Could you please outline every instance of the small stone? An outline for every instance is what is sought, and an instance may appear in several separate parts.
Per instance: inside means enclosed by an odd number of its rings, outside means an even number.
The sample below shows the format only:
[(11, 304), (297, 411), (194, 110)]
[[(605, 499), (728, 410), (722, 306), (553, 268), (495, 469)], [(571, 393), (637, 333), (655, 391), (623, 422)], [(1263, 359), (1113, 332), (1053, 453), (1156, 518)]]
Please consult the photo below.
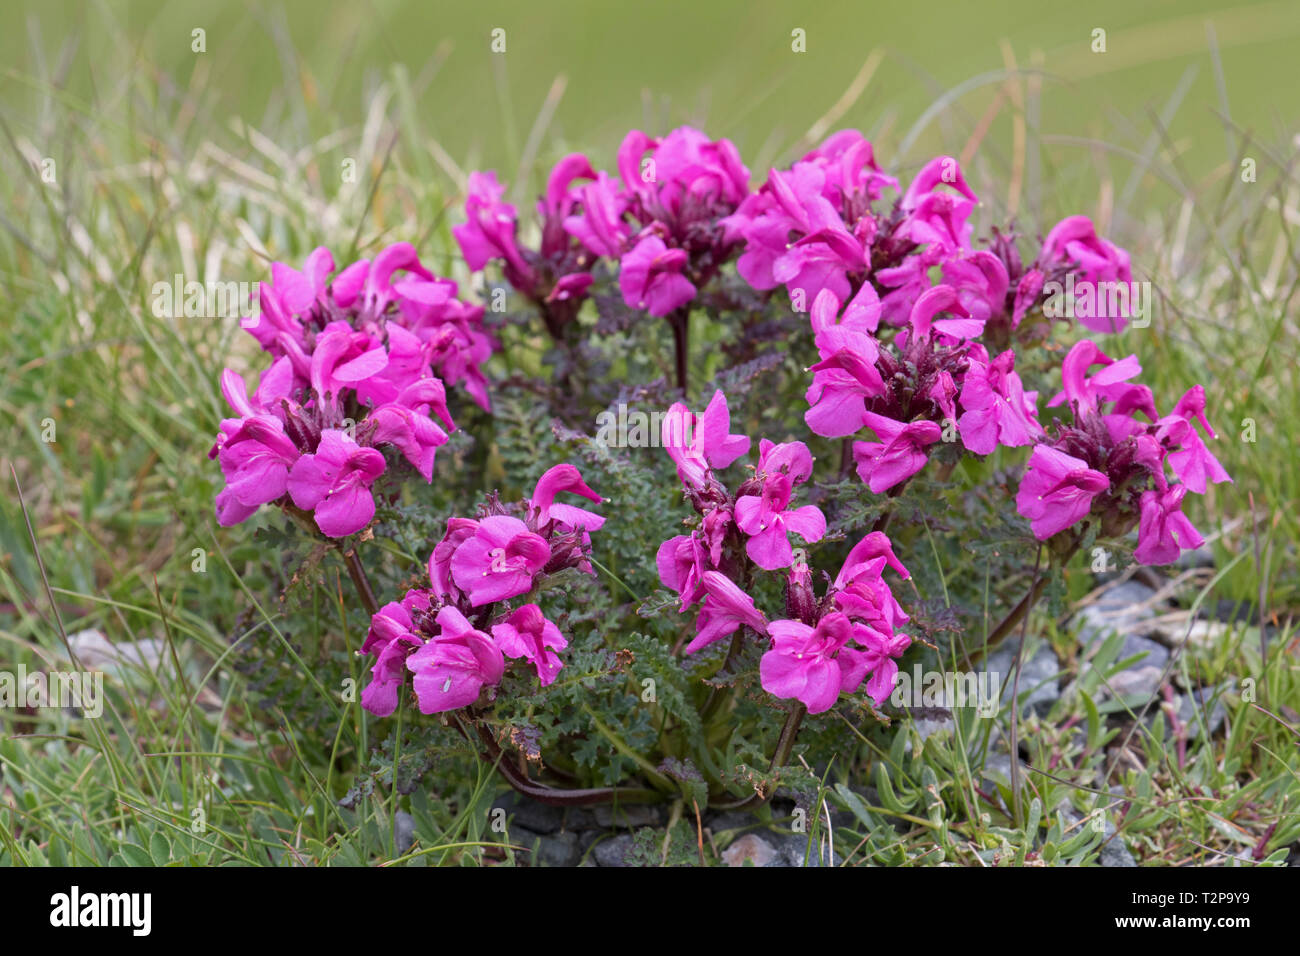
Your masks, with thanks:
[(778, 851), (768, 842), (757, 834), (750, 833), (741, 836), (730, 844), (721, 854), (724, 863), (731, 867), (739, 867), (748, 864), (758, 867), (770, 866), (778, 856)]
[(581, 855), (578, 834), (570, 831), (566, 831), (538, 837), (532, 861), (533, 865), (556, 867), (571, 867), (577, 863)]
[(1143, 632), (1147, 621), (1155, 616), (1153, 601), (1156, 591), (1136, 581), (1127, 581), (1102, 593), (1095, 602), (1082, 608), (1074, 615), (1073, 623), (1077, 629), (1080, 642), (1087, 647), (1102, 640), (1114, 633), (1129, 635)]
[(563, 825), (564, 829), (576, 831), (590, 830), (599, 826), (594, 812), (586, 807), (571, 807), (564, 810)]
[(504, 809), (512, 824), (520, 826), (539, 834), (549, 834), (559, 830), (563, 821), (564, 812), (562, 808), (540, 803), (513, 792), (509, 792), (496, 799), (493, 804), (493, 810)]
[(712, 832), (716, 834), (734, 830), (741, 830), (755, 826), (759, 823), (753, 815), (740, 811), (725, 811), (708, 818), (706, 824)]
[(634, 842), (631, 834), (619, 834), (601, 841), (596, 844), (592, 852), (598, 865), (604, 867), (624, 867), (628, 866), (626, 859), (628, 852), (633, 848)]
[(664, 822), (661, 807), (643, 804), (615, 806), (609, 805), (600, 805), (595, 808), (594, 815), (597, 824), (602, 827), (633, 828), (659, 825)]
[(394, 816), (395, 836), (395, 847), (398, 856), (404, 855), (414, 845), (415, 835), (415, 822), (412, 816), (404, 811), (397, 811)]
[[(1100, 863), (1102, 867), (1122, 868), (1138, 866), (1126, 844), (1121, 836), (1115, 836), (1112, 840), (1107, 833), (1107, 841), (1103, 844), (1100, 854)], [(1113, 826), (1107, 820), (1109, 832), (1113, 832)]]
[(1153, 696), (1158, 689), (1163, 672), (1162, 668), (1150, 666), (1139, 666), (1113, 675), (1109, 680), (1109, 688), (1103, 686), (1101, 695), (1104, 700), (1112, 691), (1116, 697), (1131, 704), (1143, 704)]
[(823, 839), (816, 840), (810, 847), (808, 836), (804, 834), (792, 834), (782, 838), (780, 848), (783, 861), (778, 863), (769, 863), (768, 866), (809, 867), (838, 866), (843, 861), (838, 853), (830, 854), (827, 842)]
[[(1057, 681), (1061, 672), (1060, 664), (1050, 646), (1044, 641), (1026, 659), (1022, 658), (1019, 682), (1019, 695), (1023, 701), (1021, 714), (1026, 715), (1031, 712), (1045, 714), (1059, 698), (1060, 693)], [(990, 654), (983, 668), (991, 680), (993, 674), (998, 674), (1000, 703), (1009, 705), (1016, 685), (1015, 670), (1015, 658), (1019, 643), (1016, 639)]]

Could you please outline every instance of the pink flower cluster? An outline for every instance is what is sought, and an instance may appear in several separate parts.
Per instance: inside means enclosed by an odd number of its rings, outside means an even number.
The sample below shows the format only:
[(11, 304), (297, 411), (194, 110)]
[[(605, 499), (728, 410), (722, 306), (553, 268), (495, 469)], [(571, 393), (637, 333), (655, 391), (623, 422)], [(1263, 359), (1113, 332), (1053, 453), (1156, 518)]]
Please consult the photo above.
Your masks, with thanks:
[(748, 172), (732, 142), (710, 140), (700, 131), (684, 126), (657, 140), (635, 130), (626, 136), (617, 154), (618, 178), (594, 170), (585, 156), (572, 154), (559, 161), (549, 178), (546, 193), (537, 206), (542, 233), (536, 250), (519, 244), (516, 207), (503, 201), (504, 188), (492, 172), (471, 174), (466, 209), (467, 221), (452, 230), (472, 270), (479, 271), (491, 260), (501, 261), (507, 282), (542, 308), (553, 331), (571, 319), (594, 278), (591, 271), (598, 259), (619, 260), (619, 286), (626, 305), (662, 317), (687, 304), (730, 257), (736, 243), (725, 235), (723, 220), (748, 196)]
[[(1094, 513), (1099, 517), (1103, 534), (1120, 535), (1137, 523), (1139, 539), (1134, 558), (1147, 565), (1173, 562), (1182, 550), (1198, 548), (1204, 540), (1180, 509), (1187, 490), (1204, 495), (1208, 484), (1232, 480), (1206, 445), (1196, 424), (1211, 438), (1218, 437), (1206, 418), (1205, 390), (1198, 384), (1187, 391), (1167, 416), (1158, 416), (1150, 388), (1130, 381), (1142, 371), (1135, 355), (1115, 361), (1089, 339), (1074, 345), (1063, 362), (1063, 390), (1048, 403), (1052, 407), (1067, 404), (1073, 414), (1073, 425), (1059, 428), (1055, 440), (1036, 443), (1017, 496), (1017, 510), (1029, 520), (1035, 537), (1045, 541)], [(1170, 485), (1165, 466), (1172, 471), (1179, 483)]]
[[(990, 249), (973, 248), (971, 215), (979, 204), (955, 157), (937, 156), (921, 169), (889, 211), (874, 208), (886, 188), (898, 189), (898, 181), (879, 170), (871, 144), (855, 130), (839, 131), (786, 170), (770, 170), (768, 180), (723, 221), (725, 238), (745, 243), (738, 264), (739, 273), (759, 291), (785, 286), (796, 311), (805, 311), (826, 290), (839, 302), (871, 309), (869, 332), (881, 322), (901, 327), (909, 324), (921, 298), (938, 287), (950, 290), (959, 306), (951, 314), (966, 320), (967, 335), (978, 335), (987, 323), (1014, 330), (1033, 306), (1042, 305), (1045, 284), (1071, 274), (1088, 282), (1132, 281), (1127, 253), (1098, 236), (1087, 216), (1070, 216), (1050, 232), (1035, 263), (1026, 270), (1013, 242), (996, 231)], [(1119, 331), (1128, 318), (1097, 315), (1095, 306), (1075, 312), (1082, 323), (1095, 331)]]
[[(791, 532), (807, 543), (819, 542), (826, 532), (826, 519), (815, 505), (792, 506), (794, 491), (812, 477), (813, 460), (805, 444), (760, 442), (758, 463), (753, 475), (731, 494), (716, 474), (750, 451), (750, 438), (730, 433), (730, 417), (724, 394), (719, 390), (699, 417), (677, 402), (662, 421), (662, 442), (676, 466), (685, 492), (700, 518), (694, 531), (664, 541), (656, 558), (662, 583), (679, 594), (682, 613), (699, 603), (695, 636), (685, 648), (690, 654), (746, 628), (770, 640), (761, 665), (762, 686), (777, 697), (801, 700), (812, 714), (829, 710), (841, 692), (854, 693), (871, 672), (868, 692), (879, 703), (889, 695), (897, 669), (894, 661), (911, 642), (894, 627), (908, 620), (880, 576), (887, 563), (907, 577), (883, 533), (868, 535), (853, 551), (830, 591), (819, 601), (813, 592), (809, 568), (791, 542)], [(787, 569), (787, 618), (770, 622), (738, 581), (748, 581), (756, 568), (766, 571)]]
[(222, 392), (237, 417), (225, 419), (209, 456), (219, 460), (227, 485), (215, 498), (218, 521), (223, 527), (247, 520), (261, 505), (287, 498), (298, 508), (312, 513), (321, 532), (335, 538), (361, 531), (374, 517), (375, 503), (370, 487), (386, 468), (380, 448), (390, 445), (430, 482), (436, 453), (455, 426), (447, 406), (446, 385), (461, 385), (481, 407), (490, 408), (485, 378), (480, 367), (495, 347), (482, 325), (483, 308), (458, 301), (456, 283), (436, 277), (421, 265), (412, 246), (401, 242), (383, 250), (373, 261), (361, 260), (338, 272), (327, 248), (312, 251), (302, 272), (278, 262), (272, 266), (273, 283), (260, 286), (260, 314), (248, 330), (273, 360), (251, 397), (241, 374), (226, 368), (221, 379)]
[(927, 465), (928, 447), (944, 438), (944, 426), (972, 452), (989, 455), (998, 445), (1013, 447), (1028, 445), (1044, 433), (1037, 420), (1036, 392), (1026, 392), (1014, 368), (1015, 356), (1010, 349), (991, 359), (983, 345), (972, 340), (982, 326), (962, 305), (955, 290), (941, 284), (920, 295), (912, 309), (909, 325), (886, 346), (875, 335), (882, 309), (870, 285), (865, 285), (839, 316), (839, 301), (832, 289), (821, 290), (813, 304), (811, 321), (821, 361), (812, 366), (813, 380), (806, 394), (810, 407), (804, 418), (813, 432), (826, 437), (851, 436), (868, 427), (877, 440), (854, 442), (853, 451), (858, 473), (873, 493), (882, 493), (904, 482)]
[(413, 686), (422, 714), (460, 709), (478, 700), (483, 689), (497, 686), (506, 672), (506, 659), (519, 659), (532, 668), (543, 687), (552, 683), (563, 666), (558, 653), (567, 647), (567, 640), (536, 603), (511, 604), (512, 600), (533, 591), (539, 577), (572, 567), (591, 573), (589, 532), (599, 529), (606, 519), (590, 510), (554, 500), (561, 491), (577, 494), (599, 504), (603, 499), (585, 484), (577, 468), (564, 463), (550, 469), (539, 479), (531, 498), (510, 509), (492, 498), (475, 519), (451, 517), (444, 538), (435, 546), (428, 560), (429, 587), (410, 590), (400, 602), (389, 603), (375, 614), (362, 651), (375, 655), (371, 681), (361, 695), (364, 708), (383, 717), (395, 711), (406, 672), (413, 674)]

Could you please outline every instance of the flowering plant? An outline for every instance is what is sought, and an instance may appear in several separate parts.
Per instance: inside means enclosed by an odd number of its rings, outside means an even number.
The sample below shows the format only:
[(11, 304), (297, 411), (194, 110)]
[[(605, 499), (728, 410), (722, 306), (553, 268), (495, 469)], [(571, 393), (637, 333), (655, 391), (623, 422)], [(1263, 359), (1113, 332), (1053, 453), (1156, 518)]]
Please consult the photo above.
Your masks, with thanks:
[[(870, 142), (848, 129), (755, 185), (734, 144), (684, 127), (657, 138), (632, 130), (618, 149), (614, 175), (573, 153), (554, 166), (531, 222), (522, 220), (493, 172), (472, 173), (455, 241), (486, 297), (515, 305), (492, 316), (426, 268), (406, 243), (339, 270), (326, 249), (312, 251), (301, 271), (276, 263), (251, 334), (270, 357), (254, 392), (230, 369), (220, 383), (232, 411), (212, 449), (226, 481), (215, 502), (222, 526), (247, 521), (262, 505), (277, 504), (318, 538), (335, 543), (369, 620), (362, 647), (370, 674), (359, 704), (381, 718), (407, 703), (492, 764), (522, 793), (556, 804), (685, 797), (699, 806), (756, 806), (801, 777), (789, 764), (797, 745), (822, 758), (846, 746), (843, 727), (886, 727), (901, 658), (994, 644), (1010, 633), (1079, 550), (1101, 541), (1145, 564), (1167, 564), (1203, 540), (1183, 510), (1187, 494), (1230, 479), (1211, 451), (1206, 390), (1194, 385), (1162, 416), (1136, 356), (1112, 357), (1141, 297), (1092, 294), (1101, 285), (1133, 286), (1129, 256), (1078, 215), (1062, 220), (1027, 259), (1009, 227), (975, 239), (978, 197), (955, 158), (935, 157), (904, 186), (879, 166)], [(1052, 304), (1064, 283), (1091, 291), (1073, 329)], [(993, 566), (1028, 591), (987, 593)], [(372, 537), (397, 542), (390, 552), (360, 546)], [(962, 597), (984, 580), (983, 608)], [(987, 628), (990, 601), (1003, 605), (1000, 623)]]

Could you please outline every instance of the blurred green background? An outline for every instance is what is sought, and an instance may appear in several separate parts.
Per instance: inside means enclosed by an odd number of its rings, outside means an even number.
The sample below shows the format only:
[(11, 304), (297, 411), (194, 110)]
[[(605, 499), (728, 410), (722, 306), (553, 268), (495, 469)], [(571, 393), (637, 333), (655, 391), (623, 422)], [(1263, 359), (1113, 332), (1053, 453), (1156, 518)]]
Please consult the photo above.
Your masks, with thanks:
[[(937, 147), (938, 127), (968, 120), (977, 127), (1008, 66), (1041, 71), (1039, 121), (1043, 135), (1094, 139), (1139, 152), (1150, 132), (1149, 113), (1157, 116), (1184, 83), (1180, 106), (1168, 122), (1169, 144), (1195, 179), (1231, 158), (1223, 120), (1272, 143), (1295, 129), (1291, 103), (1300, 35), (1300, 10), (1294, 2), (1242, 3), (1103, 0), (1085, 5), (1004, 2), (929, 4), (746, 2), (484, 2), (457, 4), (366, 0), (351, 4), (142, 2), (96, 4), (41, 2), (11, 4), (0, 48), (7, 105), (23, 97), (21, 76), (64, 74), (67, 94), (131, 126), (134, 113), (168, 109), (170, 97), (194, 97), (197, 123), (221, 127), (238, 115), (273, 139), (322, 137), (363, 121), (377, 85), (397, 67), (408, 72), (425, 129), (454, 160), (498, 168), (504, 178), (517, 168), (538, 117), (553, 110), (543, 143), (579, 145), (605, 161), (629, 125), (659, 131), (685, 120), (735, 140), (754, 171), (790, 156), (813, 122), (841, 103), (840, 123), (867, 130), (881, 146), (907, 144), (906, 154), (881, 157), (896, 170), (917, 165)], [(980, 151), (1006, 156), (1011, 146), (1006, 109), (1000, 110)], [(929, 107), (961, 83), (974, 87), (914, 130)], [(206, 54), (191, 53), (191, 30), (206, 30)], [(489, 50), (494, 28), (506, 30), (506, 55)], [(791, 52), (793, 29), (806, 30), (807, 53)], [(132, 74), (156, 84), (155, 102), (145, 88), (123, 83)], [(1093, 29), (1106, 30), (1106, 53), (1093, 53)], [(1103, 165), (1124, 157), (1097, 155)]]

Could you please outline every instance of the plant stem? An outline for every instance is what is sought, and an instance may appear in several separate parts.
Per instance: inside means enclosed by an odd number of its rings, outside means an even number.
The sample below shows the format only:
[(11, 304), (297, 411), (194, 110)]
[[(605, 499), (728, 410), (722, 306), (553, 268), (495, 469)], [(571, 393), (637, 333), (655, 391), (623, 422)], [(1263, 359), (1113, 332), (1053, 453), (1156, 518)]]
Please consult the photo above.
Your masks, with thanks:
[(688, 393), (689, 324), (690, 312), (688, 307), (682, 307), (672, 313), (669, 318), (674, 337), (675, 359), (677, 386), (685, 399)]
[[(633, 788), (615, 787), (576, 789), (559, 789), (536, 783), (528, 778), (503, 752), (484, 726), (476, 721), (474, 725), (477, 735), (487, 751), (487, 756), (483, 758), (494, 765), (515, 791), (542, 803), (557, 806), (578, 806), (617, 802), (636, 803), (661, 802), (665, 795), (649, 788)], [(458, 718), (457, 727), (465, 737), (470, 736)]]
[(379, 612), (379, 606), (362, 565), (354, 548), (345, 551), (340, 544), (339, 548), (351, 579), (362, 601), (368, 612), (372, 617)]
[[(769, 775), (783, 767), (788, 761), (803, 718), (806, 713), (806, 706), (800, 701), (790, 711), (782, 728), (769, 768)], [(751, 796), (741, 800), (710, 805), (720, 810), (733, 810), (750, 809), (768, 802), (775, 793), (775, 786), (772, 792), (766, 795), (756, 792)]]

